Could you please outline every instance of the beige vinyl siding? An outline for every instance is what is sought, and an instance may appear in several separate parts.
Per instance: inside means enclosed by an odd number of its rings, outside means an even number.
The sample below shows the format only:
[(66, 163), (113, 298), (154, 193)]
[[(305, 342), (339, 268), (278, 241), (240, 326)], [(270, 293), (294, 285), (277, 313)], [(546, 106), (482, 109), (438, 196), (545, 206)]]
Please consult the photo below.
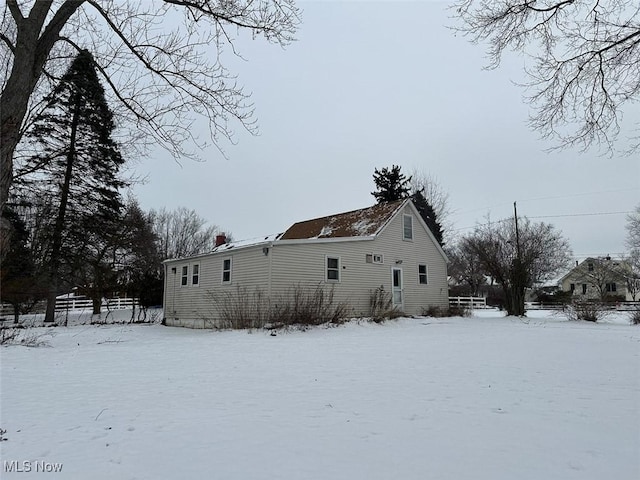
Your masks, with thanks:
[[(369, 294), (381, 285), (388, 293), (392, 292), (391, 267), (403, 268), (404, 311), (408, 314), (419, 315), (427, 306), (435, 305), (446, 308), (448, 304), (448, 291), (446, 265), (444, 258), (427, 233), (411, 207), (407, 208), (394, 217), (381, 234), (372, 240), (352, 240), (306, 243), (284, 242), (276, 243), (273, 249), (272, 292), (274, 296), (285, 294), (293, 285), (313, 286), (322, 285), (334, 289), (335, 300), (350, 304), (355, 316), (369, 316)], [(336, 283), (326, 281), (326, 257), (340, 257), (340, 281)], [(413, 215), (413, 240), (403, 240), (403, 213)], [(429, 279), (428, 285), (419, 284), (418, 264), (427, 264)], [(366, 254), (383, 254), (384, 263), (367, 263)]]
[[(240, 288), (245, 288), (252, 293), (257, 287), (266, 290), (268, 283), (268, 272), (269, 256), (263, 253), (263, 245), (253, 247), (240, 249), (236, 251), (230, 250), (183, 260), (173, 260), (166, 263), (164, 302), (165, 308), (164, 314), (167, 325), (186, 326), (201, 328), (213, 327), (212, 322), (216, 322), (220, 318), (215, 306), (214, 297), (236, 292)], [(232, 258), (231, 282), (222, 284), (223, 260)], [(199, 286), (191, 286), (192, 270), (192, 264), (199, 264)], [(181, 270), (184, 265), (189, 265), (189, 285), (181, 287)], [(171, 270), (174, 266), (177, 272), (174, 276)]]
[[(238, 288), (246, 289), (250, 298), (258, 291), (275, 302), (289, 295), (296, 286), (333, 289), (335, 301), (349, 304), (353, 316), (370, 316), (369, 302), (371, 293), (381, 286), (392, 295), (392, 267), (401, 268), (403, 273), (403, 311), (410, 315), (419, 315), (429, 306), (448, 307), (448, 292), (445, 256), (428, 233), (417, 212), (410, 203), (403, 210), (398, 212), (376, 237), (302, 241), (297, 240), (283, 241), (224, 251), (183, 260), (166, 262), (167, 273), (165, 281), (165, 318), (168, 325), (199, 327), (213, 327), (220, 316), (211, 297), (238, 293)], [(191, 264), (200, 264), (199, 286), (180, 286), (182, 265), (189, 265), (189, 279), (193, 278)], [(327, 280), (327, 257), (339, 258), (339, 282)], [(413, 235), (411, 240), (404, 240), (403, 214), (412, 215)], [(232, 258), (231, 283), (222, 283), (223, 261)], [(420, 284), (418, 265), (427, 265), (428, 284)], [(382, 255), (384, 263), (373, 263), (373, 256), (367, 262), (367, 255)], [(177, 274), (170, 273), (175, 266)], [(269, 248), (266, 256), (263, 248)]]

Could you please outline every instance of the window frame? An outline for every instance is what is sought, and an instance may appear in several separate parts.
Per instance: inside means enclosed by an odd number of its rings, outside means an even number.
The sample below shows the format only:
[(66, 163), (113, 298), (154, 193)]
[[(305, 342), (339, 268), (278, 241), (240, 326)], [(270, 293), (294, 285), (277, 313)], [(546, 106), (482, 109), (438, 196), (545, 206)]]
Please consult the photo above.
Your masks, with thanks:
[(191, 265), (191, 276), (190, 274), (191, 282), (191, 286), (199, 287), (200, 283), (199, 281), (201, 276), (200, 271), (200, 263), (195, 263)]
[[(335, 256), (325, 255), (325, 281), (328, 283), (340, 283), (341, 281), (340, 268), (341, 270), (341, 259), (339, 256)], [(337, 260), (337, 267), (329, 267), (329, 260)], [(337, 278), (330, 278), (328, 273), (334, 271), (336, 272)]]
[[(233, 261), (232, 257), (229, 257), (222, 259), (221, 284), (232, 284), (232, 279)], [(228, 261), (228, 268), (224, 267)], [(229, 277), (225, 280), (225, 274)]]
[[(428, 266), (425, 262), (425, 264), (418, 264), (418, 284), (421, 285), (427, 285), (429, 284), (428, 277)], [(421, 267), (424, 267), (424, 272), (421, 272)], [(423, 279), (424, 277), (424, 281), (422, 281)]]
[[(413, 215), (407, 214), (403, 214), (403, 219), (402, 223), (403, 231), (403, 237), (402, 237), (404, 241), (413, 241), (414, 237), (413, 220)], [(407, 237), (407, 233), (408, 228), (406, 227), (409, 227), (410, 233), (409, 237), (408, 235)], [(409, 220), (408, 224), (407, 226), (407, 220)]]
[(373, 264), (384, 264), (384, 255), (381, 253), (367, 253), (365, 257), (366, 263)]
[(189, 284), (189, 265), (182, 265), (181, 268), (181, 281), (180, 285), (182, 289), (182, 287), (187, 287)]

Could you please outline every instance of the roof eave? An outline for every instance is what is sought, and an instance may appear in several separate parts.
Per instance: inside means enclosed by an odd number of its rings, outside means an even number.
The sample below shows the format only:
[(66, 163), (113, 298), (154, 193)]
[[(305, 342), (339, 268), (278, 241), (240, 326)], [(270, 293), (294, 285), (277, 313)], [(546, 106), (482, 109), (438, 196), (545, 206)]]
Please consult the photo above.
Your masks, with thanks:
[(308, 244), (336, 243), (342, 242), (363, 241), (368, 241), (376, 239), (376, 234), (368, 236), (344, 237), (314, 238), (292, 239), (277, 240), (273, 242), (274, 246), (277, 245)]

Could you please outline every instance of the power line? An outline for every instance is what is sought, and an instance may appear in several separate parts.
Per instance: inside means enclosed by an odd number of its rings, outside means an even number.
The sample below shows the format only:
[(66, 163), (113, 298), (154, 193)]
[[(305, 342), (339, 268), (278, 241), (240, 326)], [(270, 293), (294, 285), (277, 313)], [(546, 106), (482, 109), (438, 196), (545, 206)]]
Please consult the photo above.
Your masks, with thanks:
[(618, 215), (623, 214), (627, 214), (634, 213), (631, 211), (622, 211), (620, 212), (610, 212), (588, 213), (566, 214), (553, 215), (539, 216), (528, 216), (525, 218), (533, 219), (552, 218), (571, 217), (594, 216)]
[[(556, 215), (530, 216), (523, 216), (524, 218), (531, 219), (560, 218), (569, 217), (601, 216), (616, 215), (626, 214), (630, 214), (634, 212), (630, 211), (621, 211), (619, 212), (609, 212), (587, 213), (562, 214)], [(458, 231), (470, 229), (477, 227), (500, 223), (512, 220), (509, 216), (508, 218), (482, 223), (477, 224), (473, 226), (454, 229), (451, 231)]]
[[(590, 192), (586, 192), (571, 194), (550, 196), (529, 198), (530, 199), (516, 200), (519, 202), (529, 202), (543, 200), (552, 200), (585, 196), (606, 194), (630, 191), (638, 191), (636, 187), (628, 188), (609, 190)], [(511, 205), (511, 201), (480, 208), (470, 210), (466, 210), (452, 213), (452, 216), (481, 211), (503, 206)]]

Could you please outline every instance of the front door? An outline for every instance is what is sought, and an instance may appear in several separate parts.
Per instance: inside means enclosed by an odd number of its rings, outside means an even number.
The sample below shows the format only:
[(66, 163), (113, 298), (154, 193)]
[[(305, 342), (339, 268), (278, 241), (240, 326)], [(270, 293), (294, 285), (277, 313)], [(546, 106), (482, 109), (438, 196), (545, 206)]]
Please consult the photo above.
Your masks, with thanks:
[(392, 299), (394, 308), (403, 309), (403, 293), (402, 268), (395, 268), (395, 266), (392, 270)]

